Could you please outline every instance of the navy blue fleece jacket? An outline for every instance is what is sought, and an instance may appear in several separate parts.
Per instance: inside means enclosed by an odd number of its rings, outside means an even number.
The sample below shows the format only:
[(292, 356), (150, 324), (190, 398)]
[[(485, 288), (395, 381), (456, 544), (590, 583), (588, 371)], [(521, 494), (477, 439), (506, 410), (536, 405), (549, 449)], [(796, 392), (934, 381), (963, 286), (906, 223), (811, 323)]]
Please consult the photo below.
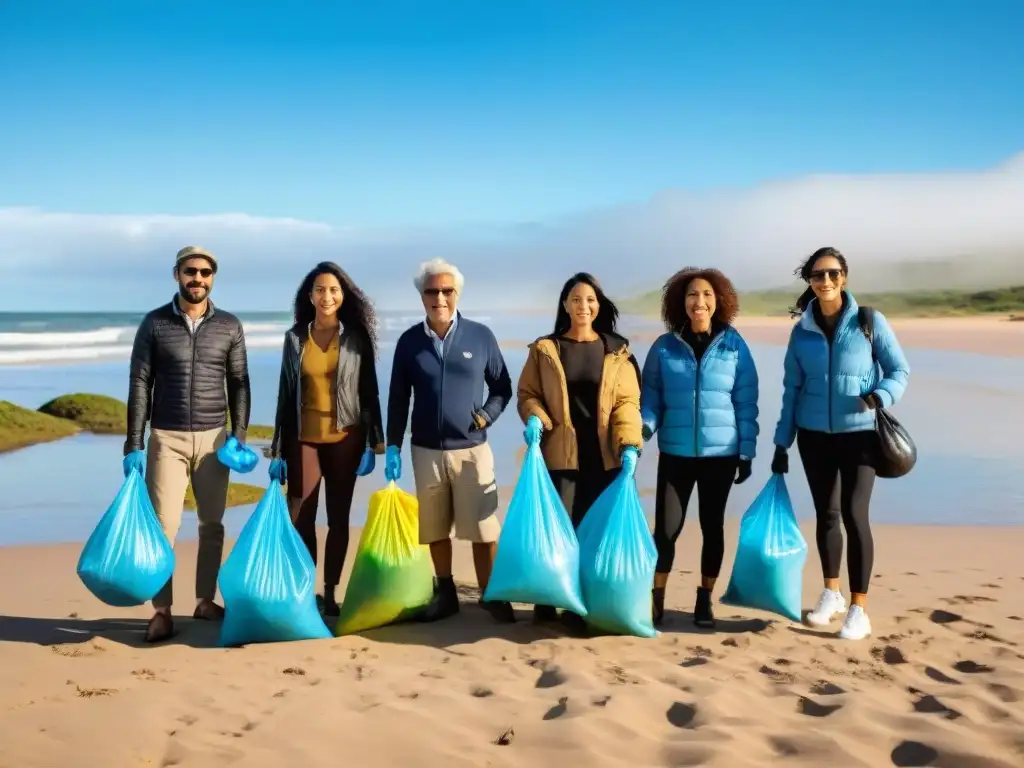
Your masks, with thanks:
[(486, 441), (486, 428), (478, 428), (473, 415), (479, 413), (489, 426), (497, 420), (512, 398), (512, 383), (496, 338), (487, 326), (460, 316), (451, 336), (445, 338), (445, 353), (443, 359), (438, 355), (423, 323), (418, 323), (402, 333), (396, 345), (391, 376), (387, 418), (387, 444), (401, 447), (409, 420), (409, 403), (412, 396), (411, 445), (442, 450), (454, 450), (476, 446)]

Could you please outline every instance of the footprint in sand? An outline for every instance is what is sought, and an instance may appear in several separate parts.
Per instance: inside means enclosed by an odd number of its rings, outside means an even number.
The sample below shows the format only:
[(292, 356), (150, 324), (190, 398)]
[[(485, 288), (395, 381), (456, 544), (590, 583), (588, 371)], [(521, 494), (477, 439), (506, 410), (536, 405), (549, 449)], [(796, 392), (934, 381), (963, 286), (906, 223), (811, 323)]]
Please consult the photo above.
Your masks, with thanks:
[(882, 647), (873, 647), (870, 651), (873, 658), (880, 660), (889, 665), (907, 664), (907, 660), (900, 648), (890, 645)]
[(893, 765), (902, 768), (923, 768), (934, 765), (939, 756), (938, 751), (928, 745), (919, 742), (909, 741), (904, 741), (894, 748), (890, 757)]
[(787, 672), (783, 672), (767, 665), (762, 665), (759, 670), (760, 673), (768, 677), (777, 683), (791, 683), (795, 682), (795, 676), (792, 674)]
[(806, 697), (801, 696), (798, 700), (798, 705), (797, 709), (800, 714), (816, 718), (823, 718), (832, 714), (842, 708), (843, 704), (836, 704), (824, 705)]
[(845, 690), (839, 686), (827, 680), (820, 680), (812, 686), (810, 692), (814, 695), (825, 696), (845, 694)]
[(566, 714), (568, 707), (568, 697), (561, 697), (556, 705), (550, 708), (544, 715), (542, 719), (546, 721), (557, 719)]
[(941, 671), (931, 666), (926, 666), (924, 670), (925, 674), (931, 679), (936, 682), (951, 685), (960, 685), (961, 682), (947, 675)]
[(699, 656), (691, 657), (681, 662), (679, 666), (685, 668), (690, 668), (707, 664), (709, 660), (705, 657)]
[(1021, 701), (1021, 693), (1017, 690), (1009, 686), (997, 683), (989, 683), (988, 688), (1001, 702), (1009, 704), (1017, 703)]
[(929, 714), (941, 714), (945, 719), (952, 720), (958, 719), (963, 716), (960, 712), (949, 707), (932, 695), (925, 694), (910, 688), (910, 692), (920, 697), (913, 704), (914, 711), (918, 713)]
[(470, 692), (471, 696), (478, 698), (487, 698), (493, 696), (493, 691), (489, 687), (483, 686), (474, 686)]
[(971, 660), (962, 660), (955, 663), (952, 667), (957, 671), (966, 674), (971, 674), (988, 673), (994, 671), (992, 667), (984, 664), (980, 664)]
[(1014, 615), (1006, 617), (1010, 620), (1016, 621), (1020, 621), (1024, 620), (1019, 616)]
[(695, 722), (697, 715), (697, 709), (695, 706), (686, 704), (681, 702), (674, 702), (666, 712), (666, 717), (669, 723), (677, 728), (686, 729), (693, 729), (698, 726)]
[(542, 671), (535, 684), (535, 688), (552, 688), (564, 684), (567, 680), (567, 678), (558, 666), (551, 665), (547, 667)]
[(606, 707), (612, 697), (610, 695), (596, 696), (591, 702), (592, 706), (601, 707)]

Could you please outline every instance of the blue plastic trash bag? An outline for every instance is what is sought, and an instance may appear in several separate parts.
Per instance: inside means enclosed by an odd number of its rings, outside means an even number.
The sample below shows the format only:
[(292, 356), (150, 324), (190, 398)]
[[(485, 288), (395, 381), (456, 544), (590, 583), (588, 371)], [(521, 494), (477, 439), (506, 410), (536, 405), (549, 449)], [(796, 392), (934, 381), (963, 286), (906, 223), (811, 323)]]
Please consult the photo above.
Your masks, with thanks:
[(783, 474), (773, 474), (746, 512), (741, 521), (736, 557), (728, 587), (720, 602), (730, 605), (768, 611), (796, 621), (801, 619), (803, 571), (807, 556), (807, 545), (796, 519)]
[(586, 621), (597, 628), (611, 633), (632, 635), (649, 638), (658, 635), (653, 625), (651, 593), (657, 558), (655, 544), (642, 508), (634, 477), (621, 472), (589, 509), (577, 529), (580, 550), (581, 582), (584, 601), (588, 611)]
[(504, 601), (553, 606), (586, 616), (580, 583), (579, 548), (570, 518), (551, 480), (538, 444), (528, 446), (501, 531), (492, 572), (484, 598), (489, 601)]
[(217, 457), (219, 461), (233, 471), (243, 474), (251, 472), (258, 465), (259, 458), (255, 451), (239, 442), (236, 437), (232, 436), (217, 450)]
[(319, 613), (314, 592), (315, 566), (305, 545), (291, 522), (281, 484), (272, 481), (239, 536), (219, 575), (219, 586), (226, 608), (219, 642), (224, 646), (235, 646), (249, 643), (290, 641), (333, 637)]
[(173, 548), (163, 531), (152, 504), (142, 475), (133, 468), (124, 480), (119, 491), (85, 544), (77, 565), (78, 576), (93, 595), (109, 606), (128, 607), (140, 605), (152, 599), (173, 575), (175, 560)]

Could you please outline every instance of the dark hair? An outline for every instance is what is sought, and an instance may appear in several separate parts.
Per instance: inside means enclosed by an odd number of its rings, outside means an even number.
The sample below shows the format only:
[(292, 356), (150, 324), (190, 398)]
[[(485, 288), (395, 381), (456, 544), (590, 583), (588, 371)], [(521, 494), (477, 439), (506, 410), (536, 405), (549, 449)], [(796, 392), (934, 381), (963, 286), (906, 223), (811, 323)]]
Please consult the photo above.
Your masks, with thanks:
[[(839, 250), (832, 247), (823, 247), (818, 249), (795, 270), (793, 273), (809, 284), (814, 265), (819, 259), (826, 257), (833, 257), (839, 262), (843, 275), (848, 274), (848, 267), (846, 258)], [(813, 289), (809, 286), (797, 299), (794, 306), (789, 311), (792, 317), (798, 316), (804, 312), (815, 297)]]
[(619, 315), (619, 310), (611, 299), (606, 296), (596, 278), (591, 274), (584, 272), (579, 272), (572, 276), (562, 287), (557, 306), (554, 328), (555, 335), (561, 335), (567, 332), (571, 326), (571, 320), (564, 304), (573, 288), (577, 285), (582, 283), (588, 285), (594, 290), (599, 306), (599, 312), (593, 323), (594, 330), (602, 334), (616, 333), (617, 320)]
[(711, 268), (686, 267), (676, 273), (666, 281), (663, 290), (661, 315), (666, 327), (671, 332), (679, 333), (690, 323), (685, 307), (686, 294), (691, 283), (697, 279), (704, 279), (712, 286), (716, 300), (716, 307), (711, 320), (725, 324), (731, 324), (739, 312), (739, 301), (737, 293), (732, 283), (721, 271)]
[(297, 328), (305, 328), (315, 319), (316, 309), (309, 298), (316, 278), (323, 274), (330, 274), (338, 280), (343, 293), (343, 300), (338, 312), (339, 321), (346, 327), (359, 329), (364, 333), (376, 357), (377, 351), (377, 321), (374, 308), (371, 302), (344, 270), (335, 263), (325, 261), (319, 263), (305, 276), (296, 293), (294, 303), (294, 321)]

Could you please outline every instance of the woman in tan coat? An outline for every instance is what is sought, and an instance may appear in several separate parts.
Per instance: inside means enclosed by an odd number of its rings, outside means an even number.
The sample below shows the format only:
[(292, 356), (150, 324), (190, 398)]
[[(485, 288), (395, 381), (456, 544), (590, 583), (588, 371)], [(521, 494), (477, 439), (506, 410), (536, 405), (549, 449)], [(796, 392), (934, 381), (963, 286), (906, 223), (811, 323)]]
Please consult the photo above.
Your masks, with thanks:
[[(553, 333), (534, 341), (518, 383), (517, 410), (526, 427), (526, 443), (539, 443), (550, 476), (576, 528), (587, 511), (622, 469), (632, 474), (642, 442), (640, 407), (640, 368), (625, 339), (616, 332), (618, 310), (591, 274), (577, 273), (565, 283), (560, 294)], [(552, 606), (535, 606), (535, 621), (550, 621), (558, 617)], [(577, 615), (564, 612), (563, 620), (578, 627), (583, 622)]]

